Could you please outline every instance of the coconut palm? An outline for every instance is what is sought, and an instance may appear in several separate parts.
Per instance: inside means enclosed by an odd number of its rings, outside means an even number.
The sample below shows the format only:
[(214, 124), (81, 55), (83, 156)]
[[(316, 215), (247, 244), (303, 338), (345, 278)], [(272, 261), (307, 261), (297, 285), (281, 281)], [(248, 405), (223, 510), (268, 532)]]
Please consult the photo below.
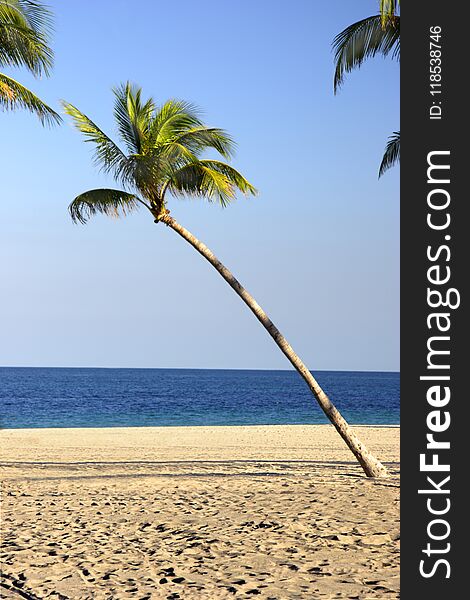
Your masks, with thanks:
[[(344, 81), (345, 75), (354, 69), (360, 67), (366, 59), (371, 58), (379, 54), (386, 56), (390, 55), (395, 60), (400, 60), (400, 18), (397, 12), (398, 3), (393, 0), (380, 0), (380, 14), (369, 17), (350, 25), (336, 36), (333, 41), (333, 46), (335, 57), (334, 92), (337, 93)], [(387, 144), (379, 169), (379, 178), (387, 170), (400, 160), (400, 132), (394, 132)]]
[[(48, 45), (48, 39), (51, 27), (51, 13), (39, 3), (32, 0), (0, 0), (0, 67), (24, 67), (37, 77), (44, 75), (48, 76), (53, 60), (52, 51)], [(0, 72), (0, 108), (4, 110), (12, 110), (23, 108), (35, 113), (43, 124), (49, 124), (61, 122), (60, 116), (28, 89), (10, 76)]]
[(64, 102), (64, 108), (86, 140), (94, 144), (96, 161), (106, 173), (112, 173), (123, 189), (95, 189), (82, 193), (74, 199), (69, 208), (72, 219), (76, 222), (85, 223), (95, 212), (117, 217), (142, 207), (150, 212), (156, 224), (163, 223), (183, 238), (209, 262), (248, 306), (307, 384), (320, 405), (358, 460), (368, 476), (384, 476), (387, 472), (385, 468), (363, 445), (277, 328), (250, 294), (208, 248), (170, 215), (168, 204), (171, 197), (194, 196), (226, 206), (234, 199), (237, 191), (247, 194), (255, 194), (256, 190), (242, 175), (225, 161), (202, 158), (204, 151), (210, 149), (226, 160), (233, 156), (234, 142), (224, 130), (206, 126), (202, 121), (195, 107), (185, 102), (170, 100), (158, 107), (152, 98), (144, 100), (140, 89), (127, 83), (115, 90), (114, 116), (123, 150), (90, 119), (71, 104)]

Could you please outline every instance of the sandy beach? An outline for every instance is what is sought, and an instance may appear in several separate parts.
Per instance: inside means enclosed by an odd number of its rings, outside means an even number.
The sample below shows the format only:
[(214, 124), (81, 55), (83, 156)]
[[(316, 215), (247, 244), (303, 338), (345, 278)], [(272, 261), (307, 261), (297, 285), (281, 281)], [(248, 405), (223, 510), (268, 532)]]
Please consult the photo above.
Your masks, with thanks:
[(0, 432), (2, 477), (2, 598), (103, 599), (179, 599), (258, 598), (266, 600), (333, 598), (399, 598), (399, 429), (390, 427), (356, 427), (357, 434), (390, 469), (391, 478), (368, 480), (332, 426), (275, 426), (4, 430)]

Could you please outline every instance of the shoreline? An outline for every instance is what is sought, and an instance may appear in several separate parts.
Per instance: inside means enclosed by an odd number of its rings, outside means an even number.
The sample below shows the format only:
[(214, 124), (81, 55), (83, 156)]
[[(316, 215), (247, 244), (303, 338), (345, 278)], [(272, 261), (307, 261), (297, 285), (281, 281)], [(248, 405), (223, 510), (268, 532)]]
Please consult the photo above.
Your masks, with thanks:
[[(86, 459), (97, 462), (113, 460), (117, 462), (160, 460), (263, 460), (320, 460), (324, 462), (345, 461), (355, 463), (354, 457), (332, 425), (275, 425), (219, 426), (128, 427), (7, 429), (0, 430), (0, 445), (2, 449), (2, 464), (32, 460), (49, 462), (58, 456), (63, 463)], [(382, 460), (396, 463), (399, 459), (399, 426), (371, 426), (351, 426), (364, 444)]]
[[(72, 426), (66, 427), (62, 426), (36, 427), (8, 427), (0, 426), (0, 431), (13, 431), (18, 432), (22, 431), (67, 430), (76, 430), (80, 429), (89, 430), (104, 430), (113, 429), (130, 430), (153, 429), (192, 428), (199, 428), (203, 427), (210, 428), (228, 427), (226, 428), (245, 427), (243, 428), (256, 427), (331, 427), (331, 423), (278, 423), (276, 424), (264, 423), (258, 424), (223, 424), (211, 425), (207, 424), (195, 425), (194, 424), (188, 425), (143, 425), (135, 426), (131, 425), (105, 426)], [(388, 424), (389, 423), (381, 424), (354, 423), (348, 422), (351, 427), (356, 428), (390, 428), (395, 429), (400, 428), (400, 423)]]

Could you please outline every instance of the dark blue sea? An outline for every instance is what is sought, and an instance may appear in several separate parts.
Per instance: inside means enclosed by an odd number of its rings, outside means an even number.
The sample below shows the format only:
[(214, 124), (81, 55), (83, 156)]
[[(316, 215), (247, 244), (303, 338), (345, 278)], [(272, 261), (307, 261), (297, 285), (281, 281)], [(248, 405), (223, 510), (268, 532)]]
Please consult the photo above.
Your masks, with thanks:
[[(137, 369), (61, 368), (0, 368), (0, 427), (7, 428), (152, 426), (211, 425), (320, 424), (328, 422), (306, 385), (295, 371), (255, 370)], [(353, 424), (399, 424), (399, 372), (359, 372), (321, 371), (314, 374), (326, 392), (348, 421)]]

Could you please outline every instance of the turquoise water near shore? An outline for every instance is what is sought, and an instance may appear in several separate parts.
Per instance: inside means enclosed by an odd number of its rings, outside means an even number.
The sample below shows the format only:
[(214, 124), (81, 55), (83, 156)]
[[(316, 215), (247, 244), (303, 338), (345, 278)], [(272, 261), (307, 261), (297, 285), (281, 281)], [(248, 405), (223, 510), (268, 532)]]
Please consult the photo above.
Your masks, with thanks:
[[(298, 424), (319, 424), (328, 422), (302, 379), (293, 371), (256, 370), (130, 369), (58, 368), (16, 368), (2, 367), (0, 371), (0, 427), (7, 428), (152, 426)], [(329, 396), (350, 423), (372, 425), (376, 424), (395, 425), (399, 423), (399, 372), (367, 372), (321, 371), (314, 374)]]

